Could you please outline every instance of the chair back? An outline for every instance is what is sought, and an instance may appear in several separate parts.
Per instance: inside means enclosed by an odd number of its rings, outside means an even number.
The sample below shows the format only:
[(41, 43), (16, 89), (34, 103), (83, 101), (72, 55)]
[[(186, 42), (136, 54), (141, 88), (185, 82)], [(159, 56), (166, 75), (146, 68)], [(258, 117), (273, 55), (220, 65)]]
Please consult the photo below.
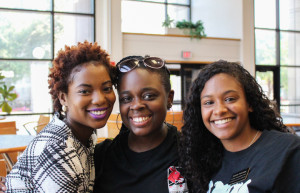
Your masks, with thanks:
[(23, 125), (23, 126), (30, 136), (31, 135), (36, 135), (49, 123), (50, 119), (50, 117), (49, 116), (41, 115), (40, 114), (38, 121), (31, 121), (24, 124)]
[(17, 129), (16, 126), (16, 122), (14, 121), (11, 121), (7, 122), (0, 122), (0, 134), (16, 134)]
[(4, 159), (0, 159), (0, 176), (6, 177), (7, 173), (7, 171), (6, 164)]
[(49, 116), (41, 115), (40, 115), (38, 122), (38, 123), (35, 129), (37, 134), (49, 123), (50, 119), (50, 118)]
[(291, 123), (289, 124), (285, 124), (291, 132), (300, 136), (300, 123)]
[[(17, 129), (16, 126), (16, 122), (14, 121), (11, 121), (7, 122), (0, 122), (0, 133), (1, 135), (10, 134), (16, 134)], [(18, 153), (16, 152), (11, 152), (13, 153), (9, 153), (9, 155), (13, 162), (16, 162), (17, 160)], [(4, 159), (2, 155), (0, 155), (0, 159)]]
[(165, 121), (170, 124), (176, 127), (177, 127), (177, 128), (180, 132), (183, 125), (183, 112), (181, 111), (174, 112), (172, 111), (168, 111), (166, 117)]

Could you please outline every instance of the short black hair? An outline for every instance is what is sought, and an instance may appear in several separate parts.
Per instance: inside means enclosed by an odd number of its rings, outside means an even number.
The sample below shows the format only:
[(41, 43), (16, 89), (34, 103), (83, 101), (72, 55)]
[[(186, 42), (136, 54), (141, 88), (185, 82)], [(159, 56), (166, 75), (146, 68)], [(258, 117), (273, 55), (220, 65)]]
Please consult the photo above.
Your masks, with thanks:
[[(146, 70), (151, 71), (151, 72), (159, 74), (161, 78), (161, 82), (165, 89), (166, 93), (169, 93), (171, 89), (170, 76), (168, 68), (165, 65), (163, 68), (155, 69), (150, 68), (143, 65), (141, 65), (137, 67), (140, 68), (142, 68)], [(136, 59), (141, 61), (145, 59), (146, 58), (141, 56), (137, 56), (133, 55), (134, 56), (129, 56), (125, 57), (118, 62), (116, 66), (118, 66), (118, 64), (125, 60), (132, 59)], [(117, 86), (118, 90), (119, 88), (122, 78), (125, 73), (123, 73), (118, 70), (117, 71)], [(149, 57), (148, 54), (146, 57)]]

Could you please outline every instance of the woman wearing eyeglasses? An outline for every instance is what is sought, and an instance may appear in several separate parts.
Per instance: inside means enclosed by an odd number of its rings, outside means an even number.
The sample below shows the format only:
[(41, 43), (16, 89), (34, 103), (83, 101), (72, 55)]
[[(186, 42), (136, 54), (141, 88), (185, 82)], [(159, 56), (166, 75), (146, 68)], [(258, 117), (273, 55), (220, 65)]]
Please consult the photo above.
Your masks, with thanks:
[(108, 140), (96, 146), (95, 152), (96, 178), (94, 192), (117, 193), (136, 193), (134, 192), (150, 193), (187, 192), (186, 180), (181, 176), (178, 167), (178, 140), (177, 142), (178, 135), (177, 128), (164, 122), (168, 110), (172, 105), (174, 93), (171, 89), (169, 72), (162, 59), (154, 57), (129, 56), (123, 59), (117, 64), (118, 71), (117, 80), (117, 86), (119, 97), (120, 111), (123, 123), (120, 133), (112, 142)]

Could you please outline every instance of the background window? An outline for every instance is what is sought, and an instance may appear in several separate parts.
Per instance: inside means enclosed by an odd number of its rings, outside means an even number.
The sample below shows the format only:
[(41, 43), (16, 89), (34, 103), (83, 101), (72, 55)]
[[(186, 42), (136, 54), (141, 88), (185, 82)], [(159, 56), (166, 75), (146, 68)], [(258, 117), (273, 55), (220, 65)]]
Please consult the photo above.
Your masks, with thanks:
[(74, 45), (85, 40), (94, 41), (95, 37), (94, 26), (95, 20), (94, 5), (94, 0), (16, 0), (12, 1), (0, 1), (0, 70), (5, 77), (6, 84), (15, 86), (15, 91), (19, 97), (11, 103), (13, 109), (12, 114), (23, 114), (52, 113), (52, 103), (48, 88), (48, 81), (49, 67), (51, 67), (51, 62), (59, 50), (65, 47), (63, 45)]
[(190, 21), (191, 15), (190, 10), (191, 6), (190, 4), (190, 0), (145, 0), (122, 0), (122, 31), (125, 32), (139, 33), (160, 34), (164, 34), (165, 30), (162, 24), (165, 19), (168, 15), (175, 21), (185, 20)]
[(277, 103), (285, 122), (291, 122), (295, 123), (300, 121), (300, 83), (300, 76), (298, 75), (300, 71), (300, 57), (299, 53), (300, 47), (300, 19), (299, 0), (255, 0), (255, 50), (256, 72), (256, 78), (261, 85), (266, 94)]

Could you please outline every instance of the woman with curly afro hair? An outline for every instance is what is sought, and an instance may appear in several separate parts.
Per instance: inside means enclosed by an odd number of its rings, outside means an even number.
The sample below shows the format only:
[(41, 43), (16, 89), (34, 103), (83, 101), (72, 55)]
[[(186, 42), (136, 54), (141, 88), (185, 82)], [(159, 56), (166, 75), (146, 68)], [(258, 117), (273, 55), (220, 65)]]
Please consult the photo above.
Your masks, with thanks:
[(110, 64), (109, 55), (96, 44), (90, 43), (86, 41), (83, 43), (79, 43), (75, 46), (65, 46), (65, 50), (60, 50), (53, 62), (53, 66), (50, 70), (49, 79), (49, 86), (52, 97), (55, 114), (50, 122), (34, 139), (28, 146), (9, 174), (6, 179), (6, 184), (7, 192), (92, 192), (93, 190), (95, 175), (95, 169), (93, 156), (95, 145), (97, 140), (96, 133), (96, 129), (104, 127), (112, 111), (114, 103), (116, 98), (113, 90), (113, 86), (115, 82), (115, 70)]
[(247, 70), (238, 64), (220, 60), (204, 67), (192, 84), (184, 112), (184, 123), (179, 154), (181, 158), (180, 162), (183, 168), (183, 175), (188, 179), (190, 192), (207, 192), (214, 193), (237, 192), (241, 193), (276, 192), (286, 192), (293, 193), (300, 192), (300, 186), (299, 182), (300, 176), (300, 138), (288, 132), (279, 114), (274, 110), (274, 106), (263, 92), (261, 87)]

